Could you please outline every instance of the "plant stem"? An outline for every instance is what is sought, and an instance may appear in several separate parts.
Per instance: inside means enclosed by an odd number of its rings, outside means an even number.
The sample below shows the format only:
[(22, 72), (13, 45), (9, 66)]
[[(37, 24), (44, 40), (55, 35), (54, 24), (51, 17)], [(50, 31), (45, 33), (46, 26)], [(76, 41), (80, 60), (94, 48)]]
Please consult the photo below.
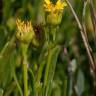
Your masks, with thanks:
[(27, 67), (28, 67), (27, 64), (26, 60), (27, 59), (23, 60), (23, 74), (24, 78), (23, 76), (24, 82), (24, 96), (28, 96), (28, 79), (27, 70), (28, 72)]
[(14, 81), (15, 81), (19, 91), (21, 96), (23, 96), (23, 93), (19, 83), (17, 77), (16, 76), (15, 69), (14, 67), (13, 73)]
[(77, 15), (76, 14), (72, 6), (68, 0), (66, 0), (66, 1), (72, 12), (72, 13), (74, 16), (77, 22), (78, 26), (79, 27), (82, 38), (86, 49), (90, 62), (90, 66), (95, 73), (96, 68), (92, 55), (89, 48), (88, 43), (86, 39), (86, 37), (84, 33), (85, 33), (81, 23), (80, 22)]
[(28, 65), (27, 58), (27, 53), (28, 45), (23, 43), (21, 45), (22, 58), (23, 70), (23, 76), (24, 90), (24, 96), (28, 96), (28, 73), (27, 75), (28, 71), (28, 67), (27, 63)]
[(48, 59), (46, 67), (45, 75), (44, 80), (44, 86), (48, 86), (47, 85), (48, 73), (49, 71), (51, 59), (51, 56), (52, 52), (51, 54), (50, 50), (49, 48), (48, 55)]
[(31, 81), (29, 82), (31, 83), (32, 91), (29, 93), (33, 95), (30, 96), (38, 96), (37, 93), (38, 95), (38, 90), (37, 92), (35, 85), (36, 87), (35, 78), (33, 72), (30, 67), (28, 70), (28, 74), (29, 73), (28, 75), (30, 76)]
[(60, 46), (56, 46), (53, 48), (48, 50), (48, 57), (47, 61), (48, 59), (45, 71), (44, 80), (44, 91), (43, 96), (50, 96), (52, 89), (52, 84), (54, 76), (56, 66), (58, 55), (60, 51)]

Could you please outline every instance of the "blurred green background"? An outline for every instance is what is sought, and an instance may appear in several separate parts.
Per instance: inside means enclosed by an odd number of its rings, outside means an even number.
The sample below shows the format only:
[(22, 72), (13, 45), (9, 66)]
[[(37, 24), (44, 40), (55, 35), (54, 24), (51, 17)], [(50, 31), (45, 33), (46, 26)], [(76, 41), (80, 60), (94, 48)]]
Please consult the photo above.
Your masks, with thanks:
[[(56, 37), (58, 42), (61, 47), (61, 49), (57, 62), (54, 78), (52, 85), (52, 91), (51, 96), (96, 96), (96, 92), (94, 86), (94, 82), (93, 84), (94, 79), (91, 74), (90, 69), (89, 63), (90, 63), (83, 43), (79, 28), (78, 27), (73, 15), (72, 14), (69, 7), (67, 6), (64, 10), (61, 24), (59, 26), (59, 31), (57, 37)], [(0, 96), (3, 96), (2, 94), (4, 93), (4, 96), (16, 96), (20, 96), (18, 92), (18, 89), (13, 81), (13, 73), (14, 67), (16, 70), (16, 74), (20, 81), (21, 86), (22, 84), (22, 75), (20, 75), (21, 70), (18, 64), (14, 64), (14, 63), (19, 56), (16, 55), (16, 47), (10, 45), (8, 47), (7, 44), (13, 37), (16, 31), (16, 24), (15, 22), (17, 18), (19, 18), (23, 20), (31, 20), (33, 25), (35, 26), (36, 24), (41, 25), (40, 27), (42, 28), (42, 24), (44, 24), (45, 23), (43, 5), (42, 6), (43, 0), (0, 0)], [(85, 17), (85, 22), (87, 33), (89, 43), (92, 49), (92, 53), (94, 57), (95, 62), (96, 60), (96, 47), (94, 43), (93, 30), (89, 5), (87, 4), (86, 8)], [(33, 48), (31, 53), (31, 50), (29, 54), (30, 54), (29, 61), (33, 64), (29, 65), (33, 68), (32, 69), (35, 75), (38, 69), (38, 65), (36, 61), (40, 54), (40, 50), (42, 49), (42, 45), (41, 44), (40, 48)], [(72, 5), (78, 16), (80, 21), (82, 21), (83, 8), (85, 0), (69, 0)], [(93, 0), (95, 8), (96, 10), (96, 0)], [(1, 55), (2, 51), (4, 55), (3, 60)], [(43, 37), (39, 39), (41, 39), (41, 42), (43, 42)], [(68, 66), (69, 62), (70, 64), (69, 68)], [(19, 63), (19, 59), (17, 59), (18, 61)], [(55, 0), (53, 0), (54, 3)]]

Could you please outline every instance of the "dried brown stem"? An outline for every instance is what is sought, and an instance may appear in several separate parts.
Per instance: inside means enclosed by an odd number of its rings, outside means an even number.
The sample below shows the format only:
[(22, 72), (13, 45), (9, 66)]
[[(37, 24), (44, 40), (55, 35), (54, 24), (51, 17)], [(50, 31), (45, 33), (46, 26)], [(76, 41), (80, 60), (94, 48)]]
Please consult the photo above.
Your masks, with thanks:
[(84, 44), (88, 55), (90, 61), (90, 65), (93, 71), (95, 72), (96, 67), (94, 61), (94, 60), (90, 51), (87, 40), (86, 41), (86, 37), (84, 33), (85, 33), (81, 23), (80, 22), (80, 21), (74, 10), (72, 6), (68, 0), (65, 0), (70, 8), (72, 12), (72, 13), (74, 16), (77, 22), (78, 26), (80, 30), (80, 31), (83, 41)]

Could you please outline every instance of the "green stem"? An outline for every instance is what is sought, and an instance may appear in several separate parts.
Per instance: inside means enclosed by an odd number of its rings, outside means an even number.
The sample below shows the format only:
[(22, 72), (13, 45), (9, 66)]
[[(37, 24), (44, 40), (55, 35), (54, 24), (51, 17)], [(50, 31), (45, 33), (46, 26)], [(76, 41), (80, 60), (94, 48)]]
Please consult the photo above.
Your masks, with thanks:
[(37, 91), (35, 86), (36, 82), (35, 84), (35, 78), (32, 70), (29, 68), (28, 71), (31, 81), (30, 82), (32, 89), (31, 93), (30, 91), (31, 96), (38, 96), (37, 93)]
[(51, 87), (53, 80), (54, 74), (56, 66), (57, 58), (60, 51), (60, 47), (59, 46), (55, 46), (54, 48), (48, 50), (48, 59), (45, 71), (44, 80), (44, 89), (43, 96), (50, 96), (50, 94), (52, 90), (51, 91)]
[(13, 72), (14, 81), (15, 81), (19, 91), (21, 96), (23, 96), (22, 90), (18, 81), (17, 76), (16, 78), (15, 68)]
[(52, 54), (49, 49), (48, 54), (48, 59), (46, 67), (45, 75), (44, 80), (44, 86), (48, 86), (47, 85), (48, 73), (49, 71), (51, 59)]
[(28, 96), (28, 73), (27, 75), (28, 71), (28, 67), (27, 63), (28, 65), (27, 58), (27, 54), (28, 44), (26, 44), (22, 43), (21, 46), (22, 57), (23, 69), (23, 76), (24, 90), (24, 96)]
[(51, 27), (52, 32), (51, 30), (53, 37), (53, 41), (55, 44), (56, 40), (56, 37), (57, 33), (56, 35), (57, 30), (57, 26), (51, 26), (52, 28)]
[(28, 66), (27, 65), (26, 58), (24, 58), (23, 63), (23, 73), (24, 85), (24, 96), (28, 96), (28, 77), (27, 72), (28, 72), (27, 68)]
[(41, 64), (41, 65), (38, 70), (36, 80), (39, 84), (41, 78), (43, 69), (45, 65), (45, 61), (44, 60)]

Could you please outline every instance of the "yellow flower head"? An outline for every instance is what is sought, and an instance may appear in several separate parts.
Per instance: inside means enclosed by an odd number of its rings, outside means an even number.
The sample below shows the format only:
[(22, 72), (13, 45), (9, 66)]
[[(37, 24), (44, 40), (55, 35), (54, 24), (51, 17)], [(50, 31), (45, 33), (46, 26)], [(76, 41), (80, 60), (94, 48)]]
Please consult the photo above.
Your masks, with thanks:
[(57, 10), (63, 10), (66, 5), (67, 7), (67, 3), (65, 2), (61, 2), (61, 0), (59, 0), (57, 1), (55, 6)]
[(49, 1), (51, 0), (45, 0), (44, 6), (45, 10), (49, 12), (53, 11), (54, 7), (54, 4), (53, 6), (52, 2)]
[(55, 24), (56, 25), (60, 24), (60, 23), (62, 19), (62, 12), (64, 11), (62, 11), (65, 7), (66, 5), (67, 7), (67, 3), (60, 0), (57, 0), (56, 4), (54, 4), (49, 0), (44, 0), (44, 8), (46, 12), (50, 12), (49, 13), (47, 16), (46, 22), (50, 24)]
[(17, 39), (18, 39), (22, 41), (27, 41), (33, 38), (34, 34), (35, 34), (33, 30), (33, 28), (31, 22), (32, 21), (28, 21), (26, 22), (22, 21), (19, 19), (16, 20), (17, 30), (17, 34), (16, 35)]
[(44, 3), (44, 7), (47, 12), (50, 12), (55, 13), (57, 10), (57, 12), (63, 10), (66, 5), (67, 7), (67, 3), (60, 0), (57, 1), (56, 4), (54, 4), (49, 0), (45, 0)]
[(51, 3), (50, 0), (45, 0), (46, 5), (47, 4), (50, 4)]
[(27, 22), (22, 21), (19, 19), (17, 19), (16, 22), (17, 27), (19, 31), (22, 31), (22, 33), (25, 33), (31, 30), (32, 30), (31, 21), (27, 21)]

